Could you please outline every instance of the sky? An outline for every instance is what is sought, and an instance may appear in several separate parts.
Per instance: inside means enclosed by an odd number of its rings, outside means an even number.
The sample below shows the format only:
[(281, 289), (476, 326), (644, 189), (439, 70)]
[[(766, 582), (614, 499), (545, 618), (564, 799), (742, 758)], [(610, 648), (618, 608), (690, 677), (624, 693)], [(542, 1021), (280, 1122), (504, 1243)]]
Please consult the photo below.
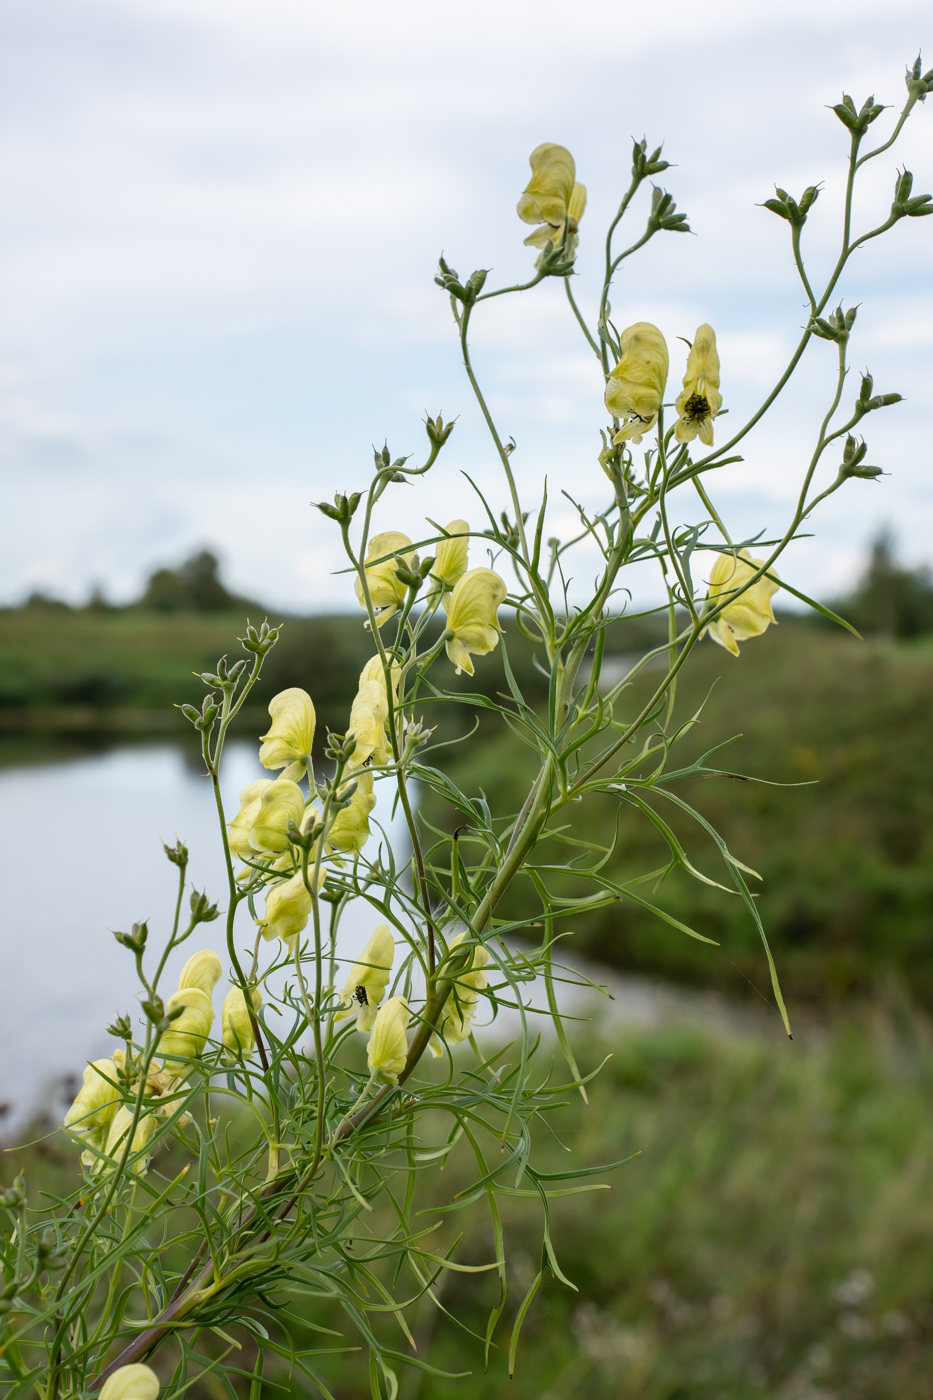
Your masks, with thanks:
[[(535, 259), (515, 210), (533, 147), (547, 140), (568, 146), (588, 191), (574, 292), (592, 316), (604, 230), (628, 181), (633, 136), (661, 144), (673, 167), (657, 179), (689, 215), (693, 235), (660, 234), (628, 268), (613, 297), (615, 322), (655, 321), (670, 343), (672, 398), (695, 327), (708, 320), (717, 330), (730, 428), (756, 407), (778, 376), (806, 318), (784, 224), (761, 206), (776, 182), (794, 192), (824, 182), (804, 238), (817, 281), (835, 259), (847, 135), (829, 109), (844, 90), (901, 107), (904, 68), (933, 36), (928, 7), (914, 0), (865, 0), (786, 0), (779, 7), (738, 3), (512, 0), (330, 4), (281, 0), (16, 0), (0, 10), (0, 444), (5, 508), (0, 521), (0, 603), (16, 602), (38, 588), (80, 603), (97, 584), (118, 602), (137, 595), (148, 572), (206, 545), (218, 552), (231, 587), (287, 612), (354, 607), (335, 530), (309, 503), (368, 484), (374, 443), (401, 455), (423, 453), (425, 410), (459, 420), (437, 467), (418, 487), (394, 486), (379, 505), (375, 525), (424, 536), (424, 518), (482, 520), (467, 473), (500, 509), (506, 504), (498, 467), (461, 365), (447, 298), (432, 282), (440, 251), (463, 275), (486, 266), (492, 287), (526, 279)], [(907, 401), (867, 421), (868, 460), (889, 472), (879, 483), (850, 481), (813, 520), (813, 537), (793, 544), (780, 569), (798, 588), (828, 598), (851, 584), (878, 529), (892, 527), (908, 563), (933, 562), (933, 500), (925, 432), (933, 359), (933, 219), (906, 220), (857, 255), (840, 288), (846, 305), (860, 304), (850, 360)], [(602, 503), (598, 430), (604, 423), (599, 370), (555, 281), (480, 308), (475, 316), (474, 360), (530, 507), (548, 479), (552, 534), (568, 534), (574, 517), (562, 489), (592, 509)], [(834, 381), (834, 348), (813, 344), (787, 398), (747, 442), (744, 463), (720, 471), (710, 490), (736, 538), (782, 528)], [(933, 189), (933, 100), (916, 109), (901, 145), (870, 166), (855, 209), (858, 228), (886, 217), (899, 164), (915, 172), (915, 193)], [(886, 112), (872, 130), (886, 136), (893, 116)], [(632, 215), (633, 237), (642, 232), (644, 206)], [(683, 498), (684, 521), (699, 507)]]

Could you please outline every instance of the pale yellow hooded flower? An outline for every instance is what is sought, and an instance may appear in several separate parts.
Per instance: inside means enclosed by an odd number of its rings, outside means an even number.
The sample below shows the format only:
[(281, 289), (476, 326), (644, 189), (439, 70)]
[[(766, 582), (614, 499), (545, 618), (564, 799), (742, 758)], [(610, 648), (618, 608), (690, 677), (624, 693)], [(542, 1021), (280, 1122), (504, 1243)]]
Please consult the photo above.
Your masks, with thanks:
[[(533, 175), (518, 203), (517, 211), (523, 222), (542, 225), (525, 239), (525, 245), (544, 249), (549, 240), (556, 246), (560, 244), (567, 226), (563, 252), (566, 260), (574, 260), (578, 240), (578, 225), (585, 209), (586, 187), (576, 182), (574, 160), (567, 148), (551, 143), (544, 143), (534, 150), (529, 159)], [(542, 252), (535, 265), (541, 265)]]
[(87, 1065), (83, 1073), (82, 1086), (64, 1118), (64, 1125), (70, 1134), (97, 1150), (81, 1152), (81, 1161), (88, 1168), (97, 1160), (97, 1153), (104, 1150), (110, 1125), (122, 1096), (114, 1086), (119, 1080), (119, 1069), (113, 1059), (99, 1059)]
[[(117, 1110), (111, 1122), (105, 1149), (107, 1157), (119, 1161), (126, 1149), (126, 1140), (131, 1129), (134, 1115), (134, 1108), (123, 1105)], [(144, 1113), (139, 1116), (132, 1139), (131, 1153), (135, 1155), (145, 1149), (157, 1126), (157, 1118), (151, 1113)], [(149, 1162), (149, 1154), (145, 1153), (133, 1163), (132, 1170), (138, 1175), (145, 1175)], [(111, 1163), (98, 1159), (95, 1170), (105, 1171), (111, 1169)]]
[(157, 1049), (159, 1056), (173, 1058), (177, 1057), (194, 1058), (200, 1055), (213, 1023), (214, 1013), (210, 995), (197, 987), (181, 987), (171, 995), (166, 1003), (166, 1013), (180, 1007), (184, 1008), (180, 1016), (173, 1021), (161, 1037)]
[[(408, 586), (397, 577), (397, 560), (392, 556), (399, 554), (409, 566), (413, 557), (412, 542), (408, 536), (399, 532), (384, 532), (372, 538), (369, 543), (364, 565), (370, 597), (376, 616), (377, 625), (381, 627), (397, 610), (406, 597)], [(361, 607), (366, 608), (365, 596), (361, 582), (358, 577), (355, 583), (356, 595)]]
[(346, 806), (337, 814), (326, 836), (327, 849), (345, 853), (361, 851), (370, 834), (369, 817), (376, 803), (376, 798), (373, 789), (373, 774), (361, 769), (355, 775), (353, 780), (356, 784), (356, 789)]
[[(222, 1008), (222, 1042), (227, 1054), (228, 1059), (245, 1058), (251, 1054), (255, 1046), (255, 1036), (244, 993), (240, 987), (232, 987), (225, 997)], [(262, 1004), (262, 996), (258, 988), (252, 988), (250, 995), (253, 1012), (258, 1011)]]
[(260, 808), (263, 791), (274, 784), (272, 779), (259, 779), (243, 788), (240, 794), (241, 807), (233, 821), (227, 825), (228, 844), (232, 853), (243, 860), (254, 860), (257, 854), (250, 842), (249, 835)]
[(281, 777), (292, 779), (300, 778), (306, 771), (306, 762), (311, 756), (316, 722), (315, 709), (310, 697), (302, 688), (290, 688), (276, 695), (268, 706), (272, 724), (267, 734), (263, 736), (259, 756), (260, 764), (269, 769), (285, 769)]
[(98, 1400), (157, 1400), (160, 1388), (160, 1384), (155, 1373), (146, 1364), (138, 1363), (119, 1367), (106, 1381), (100, 1391)]
[(187, 988), (197, 988), (210, 997), (216, 984), (222, 975), (222, 967), (219, 957), (211, 950), (201, 950), (190, 957), (184, 966), (178, 978), (178, 991)]
[[(355, 739), (356, 747), (350, 761), (351, 768), (355, 770), (371, 762), (381, 766), (389, 761), (386, 733), (389, 705), (385, 682), (385, 673), (381, 657), (377, 654), (369, 660), (360, 675), (358, 691), (351, 706), (350, 719), (347, 735)], [(393, 695), (392, 704), (397, 707), (401, 668), (393, 661), (390, 668)]]
[(365, 1033), (372, 1029), (381, 1002), (389, 982), (394, 955), (394, 941), (389, 924), (380, 924), (361, 954), (358, 962), (353, 965), (344, 987), (341, 1009), (335, 1014), (334, 1021), (340, 1021), (352, 1015), (357, 1014), (357, 1029)]
[(272, 783), (261, 792), (259, 807), (250, 830), (250, 843), (255, 854), (281, 854), (289, 849), (288, 823), (293, 822), (300, 830), (305, 813), (305, 799), (301, 788), (295, 783), (283, 777)]
[(698, 436), (705, 446), (713, 445), (713, 422), (722, 405), (722, 397), (719, 392), (720, 366), (715, 334), (711, 326), (703, 324), (697, 330), (695, 339), (689, 353), (682, 391), (676, 399), (676, 409), (679, 416), (675, 428), (675, 438), (681, 442), (687, 442)]
[(436, 545), (435, 562), (431, 572), (433, 577), (445, 584), (449, 588), (453, 588), (466, 571), (468, 559), (469, 541), (469, 524), (464, 520), (458, 519), (450, 522), (446, 527), (447, 534), (452, 538), (441, 539)]
[(498, 643), (500, 630), (496, 611), (506, 598), (507, 588), (500, 576), (491, 569), (482, 567), (474, 569), (463, 575), (444, 602), (447, 613), (447, 629), (446, 652), (458, 675), (463, 669), (470, 675), (475, 674), (470, 654), (485, 655), (492, 651)]
[(403, 997), (393, 997), (380, 1008), (374, 1020), (367, 1048), (367, 1054), (370, 1070), (384, 1082), (390, 1084), (396, 1083), (405, 1066), (408, 1052), (407, 1035), (410, 1014), (407, 1000)]
[[(440, 1038), (436, 1035), (432, 1036), (431, 1043), (432, 1054), (439, 1057), (443, 1052), (442, 1041), (452, 1046), (468, 1038), (479, 993), (488, 986), (488, 978), (484, 969), (489, 960), (489, 953), (483, 945), (476, 945), (468, 968), (458, 973), (452, 989), (443, 1009), (438, 1027)], [(464, 941), (466, 934), (462, 933), (452, 938), (449, 944), (449, 953)]]
[(661, 331), (651, 323), (638, 322), (624, 330), (620, 337), (620, 360), (610, 374), (604, 396), (606, 406), (614, 417), (622, 420), (622, 426), (612, 439), (616, 443), (630, 440), (640, 444), (643, 435), (655, 426), (663, 399), (668, 374), (669, 360), (667, 345)]
[[(772, 622), (776, 624), (771, 601), (780, 585), (763, 575), (759, 580), (733, 601), (726, 604), (719, 616), (707, 628), (712, 638), (735, 656), (739, 655), (738, 643), (762, 634)], [(737, 559), (733, 554), (718, 554), (710, 575), (708, 596), (710, 603), (715, 604), (723, 597), (742, 587), (765, 561), (752, 558), (744, 548)]]
[[(264, 917), (261, 926), (263, 937), (268, 940), (278, 937), (286, 943), (290, 951), (294, 951), (295, 941), (307, 925), (312, 908), (312, 897), (305, 885), (302, 875), (299, 871), (290, 878), (272, 886), (266, 894)], [(323, 869), (320, 874), (323, 881)]]

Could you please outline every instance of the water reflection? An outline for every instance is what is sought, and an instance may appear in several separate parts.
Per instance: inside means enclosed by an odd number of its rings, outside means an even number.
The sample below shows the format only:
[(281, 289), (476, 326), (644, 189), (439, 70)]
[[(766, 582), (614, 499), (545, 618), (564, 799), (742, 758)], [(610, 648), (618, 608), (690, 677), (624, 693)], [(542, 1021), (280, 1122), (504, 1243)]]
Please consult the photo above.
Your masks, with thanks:
[[(9, 1106), (3, 1128), (21, 1120), (68, 1075), (80, 1074), (87, 1059), (108, 1053), (114, 1044), (102, 1028), (126, 1008), (137, 1018), (135, 971), (131, 954), (117, 944), (108, 928), (128, 929), (135, 920), (149, 919), (152, 942), (159, 947), (172, 922), (176, 869), (165, 859), (161, 841), (185, 840), (190, 852), (189, 879), (225, 906), (226, 879), (211, 788), (192, 750), (169, 744), (140, 744), (82, 757), (0, 770), (0, 838), (7, 874), (0, 898), (4, 974), (0, 980), (0, 1100)], [(226, 751), (221, 776), (227, 810), (236, 811), (239, 789), (265, 773), (258, 765), (254, 743), (233, 742)], [(361, 901), (347, 910), (341, 926), (341, 954), (352, 959), (372, 932), (374, 917)], [(167, 987), (195, 947), (213, 947), (227, 964), (222, 920), (200, 928), (168, 961)], [(398, 852), (403, 833), (385, 818), (390, 837)], [(215, 990), (215, 1008), (227, 990), (225, 981)], [(251, 941), (249, 922), (243, 922), (242, 942)]]

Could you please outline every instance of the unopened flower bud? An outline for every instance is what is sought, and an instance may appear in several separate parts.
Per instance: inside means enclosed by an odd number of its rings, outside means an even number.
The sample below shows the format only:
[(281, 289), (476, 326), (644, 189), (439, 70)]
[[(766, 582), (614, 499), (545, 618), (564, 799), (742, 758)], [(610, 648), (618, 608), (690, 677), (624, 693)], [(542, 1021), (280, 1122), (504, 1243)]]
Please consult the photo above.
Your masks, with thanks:
[(219, 915), (218, 906), (212, 903), (206, 893), (193, 890), (190, 896), (190, 906), (192, 919), (199, 923), (206, 923), (215, 920)]
[(182, 868), (186, 867), (188, 860), (188, 849), (181, 841), (177, 841), (175, 846), (173, 847), (163, 843), (163, 848), (167, 858), (174, 864)]
[(441, 413), (433, 420), (427, 415), (425, 422), (426, 431), (432, 445), (439, 447), (443, 446), (454, 429), (456, 420), (445, 425)]

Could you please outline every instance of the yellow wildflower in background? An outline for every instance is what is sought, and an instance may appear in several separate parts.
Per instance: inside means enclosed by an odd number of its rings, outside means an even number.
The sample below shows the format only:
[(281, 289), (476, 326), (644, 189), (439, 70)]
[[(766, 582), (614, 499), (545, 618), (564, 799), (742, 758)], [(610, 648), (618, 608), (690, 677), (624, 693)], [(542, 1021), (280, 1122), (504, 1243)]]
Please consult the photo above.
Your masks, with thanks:
[(181, 987), (169, 997), (166, 1006), (167, 1014), (179, 1007), (184, 1008), (180, 1016), (174, 1020), (160, 1038), (157, 1052), (160, 1056), (192, 1058), (199, 1056), (212, 1026), (214, 1014), (210, 995), (196, 987)]
[[(222, 1042), (230, 1060), (240, 1056), (244, 1058), (252, 1053), (255, 1046), (255, 1036), (245, 997), (241, 988), (235, 986), (229, 990), (222, 1005)], [(262, 1004), (262, 996), (258, 988), (253, 988), (250, 995), (253, 1012), (258, 1011)]]
[(139, 1363), (120, 1367), (109, 1377), (100, 1390), (98, 1400), (157, 1400), (160, 1388), (157, 1376), (147, 1365)]
[(386, 1083), (395, 1084), (404, 1069), (408, 1055), (407, 1032), (409, 1021), (409, 1009), (407, 1000), (403, 997), (393, 997), (381, 1007), (374, 1020), (367, 1048), (367, 1054), (370, 1070)]
[[(780, 585), (763, 575), (759, 580), (733, 601), (726, 604), (719, 616), (707, 628), (712, 638), (735, 656), (739, 655), (738, 643), (762, 634), (772, 622), (776, 624), (771, 601)], [(715, 604), (723, 597), (742, 587), (765, 561), (752, 558), (746, 550), (740, 550), (738, 557), (731, 554), (719, 554), (710, 575), (708, 596), (710, 603)]]
[[(572, 260), (576, 254), (578, 225), (586, 205), (586, 188), (575, 180), (575, 162), (566, 147), (546, 142), (534, 150), (529, 159), (533, 175), (518, 203), (517, 211), (523, 222), (542, 225), (525, 239), (525, 245), (544, 249), (548, 241), (558, 246), (567, 229), (563, 252), (566, 259)], [(536, 262), (539, 266), (542, 254)]]
[(210, 997), (217, 982), (222, 974), (222, 967), (219, 957), (211, 950), (201, 950), (190, 957), (179, 974), (178, 989), (189, 988), (197, 988)]
[(469, 524), (464, 520), (458, 519), (450, 522), (446, 527), (448, 535), (456, 538), (442, 539), (437, 543), (432, 576), (451, 588), (456, 584), (466, 571), (468, 558), (469, 540)]
[(669, 355), (664, 337), (657, 327), (648, 322), (638, 322), (624, 330), (620, 337), (620, 359), (610, 374), (604, 396), (606, 406), (614, 417), (622, 420), (622, 426), (612, 439), (616, 443), (630, 440), (640, 444), (643, 435), (655, 426), (663, 399), (669, 368)]
[(295, 780), (306, 773), (306, 760), (310, 760), (316, 724), (315, 709), (310, 697), (304, 690), (296, 687), (285, 690), (274, 697), (268, 707), (272, 722), (268, 733), (263, 736), (259, 756), (260, 764), (269, 769), (281, 768), (286, 770), (279, 776)]
[[(479, 992), (487, 987), (488, 979), (484, 969), (489, 960), (489, 953), (483, 945), (476, 945), (468, 968), (458, 973), (451, 992), (444, 1006), (438, 1026), (439, 1038), (435, 1034), (430, 1041), (433, 1055), (440, 1056), (443, 1052), (442, 1041), (450, 1045), (457, 1044), (468, 1038)], [(449, 953), (464, 941), (466, 934), (462, 933), (452, 938), (449, 944)]]
[(506, 585), (498, 574), (487, 568), (476, 568), (463, 575), (444, 602), (448, 614), (446, 652), (458, 675), (463, 669), (470, 675), (475, 674), (470, 654), (485, 655), (492, 651), (498, 643), (500, 630), (497, 617), (497, 609), (505, 600), (507, 593)]
[(90, 1168), (97, 1159), (96, 1153), (104, 1150), (111, 1121), (121, 1100), (119, 1091), (114, 1087), (120, 1077), (114, 1060), (103, 1058), (90, 1063), (84, 1070), (82, 1086), (64, 1118), (64, 1125), (71, 1135), (87, 1143), (97, 1151), (82, 1151), (81, 1162)]
[[(368, 546), (364, 567), (371, 600), (376, 616), (377, 624), (380, 628), (397, 610), (406, 597), (408, 587), (397, 577), (397, 560), (392, 556), (399, 554), (409, 566), (413, 557), (412, 542), (408, 536), (399, 532), (384, 532), (372, 538)], [(365, 609), (366, 603), (361, 581), (357, 578), (355, 585), (356, 595), (361, 606)]]
[(301, 788), (291, 780), (282, 777), (265, 788), (261, 794), (259, 807), (250, 830), (250, 843), (255, 853), (268, 854), (280, 854), (289, 848), (288, 824), (291, 820), (300, 828), (305, 814), (305, 799)]
[(368, 819), (377, 801), (373, 790), (373, 774), (367, 771), (359, 771), (354, 778), (356, 788), (347, 805), (339, 812), (331, 825), (326, 838), (327, 849), (345, 853), (360, 852), (371, 834)]
[(703, 324), (697, 330), (695, 339), (689, 353), (682, 391), (676, 399), (676, 409), (679, 416), (675, 428), (675, 438), (681, 442), (687, 442), (698, 436), (703, 444), (711, 446), (713, 442), (713, 421), (722, 406), (722, 397), (719, 392), (720, 376), (720, 363), (716, 346), (715, 331), (707, 324)]
[(266, 894), (264, 918), (261, 925), (262, 936), (268, 940), (277, 937), (285, 942), (290, 951), (294, 951), (295, 941), (307, 925), (312, 907), (312, 898), (299, 871), (289, 879), (272, 886)]
[(244, 860), (255, 858), (256, 852), (250, 842), (249, 835), (260, 808), (263, 791), (274, 784), (272, 779), (259, 779), (245, 787), (240, 794), (241, 807), (235, 818), (227, 826), (228, 843), (232, 853)]
[(389, 982), (394, 955), (394, 941), (389, 924), (380, 924), (361, 954), (358, 962), (353, 965), (344, 987), (341, 1009), (334, 1016), (335, 1023), (357, 1013), (357, 1029), (365, 1033), (373, 1027), (378, 1008)]

